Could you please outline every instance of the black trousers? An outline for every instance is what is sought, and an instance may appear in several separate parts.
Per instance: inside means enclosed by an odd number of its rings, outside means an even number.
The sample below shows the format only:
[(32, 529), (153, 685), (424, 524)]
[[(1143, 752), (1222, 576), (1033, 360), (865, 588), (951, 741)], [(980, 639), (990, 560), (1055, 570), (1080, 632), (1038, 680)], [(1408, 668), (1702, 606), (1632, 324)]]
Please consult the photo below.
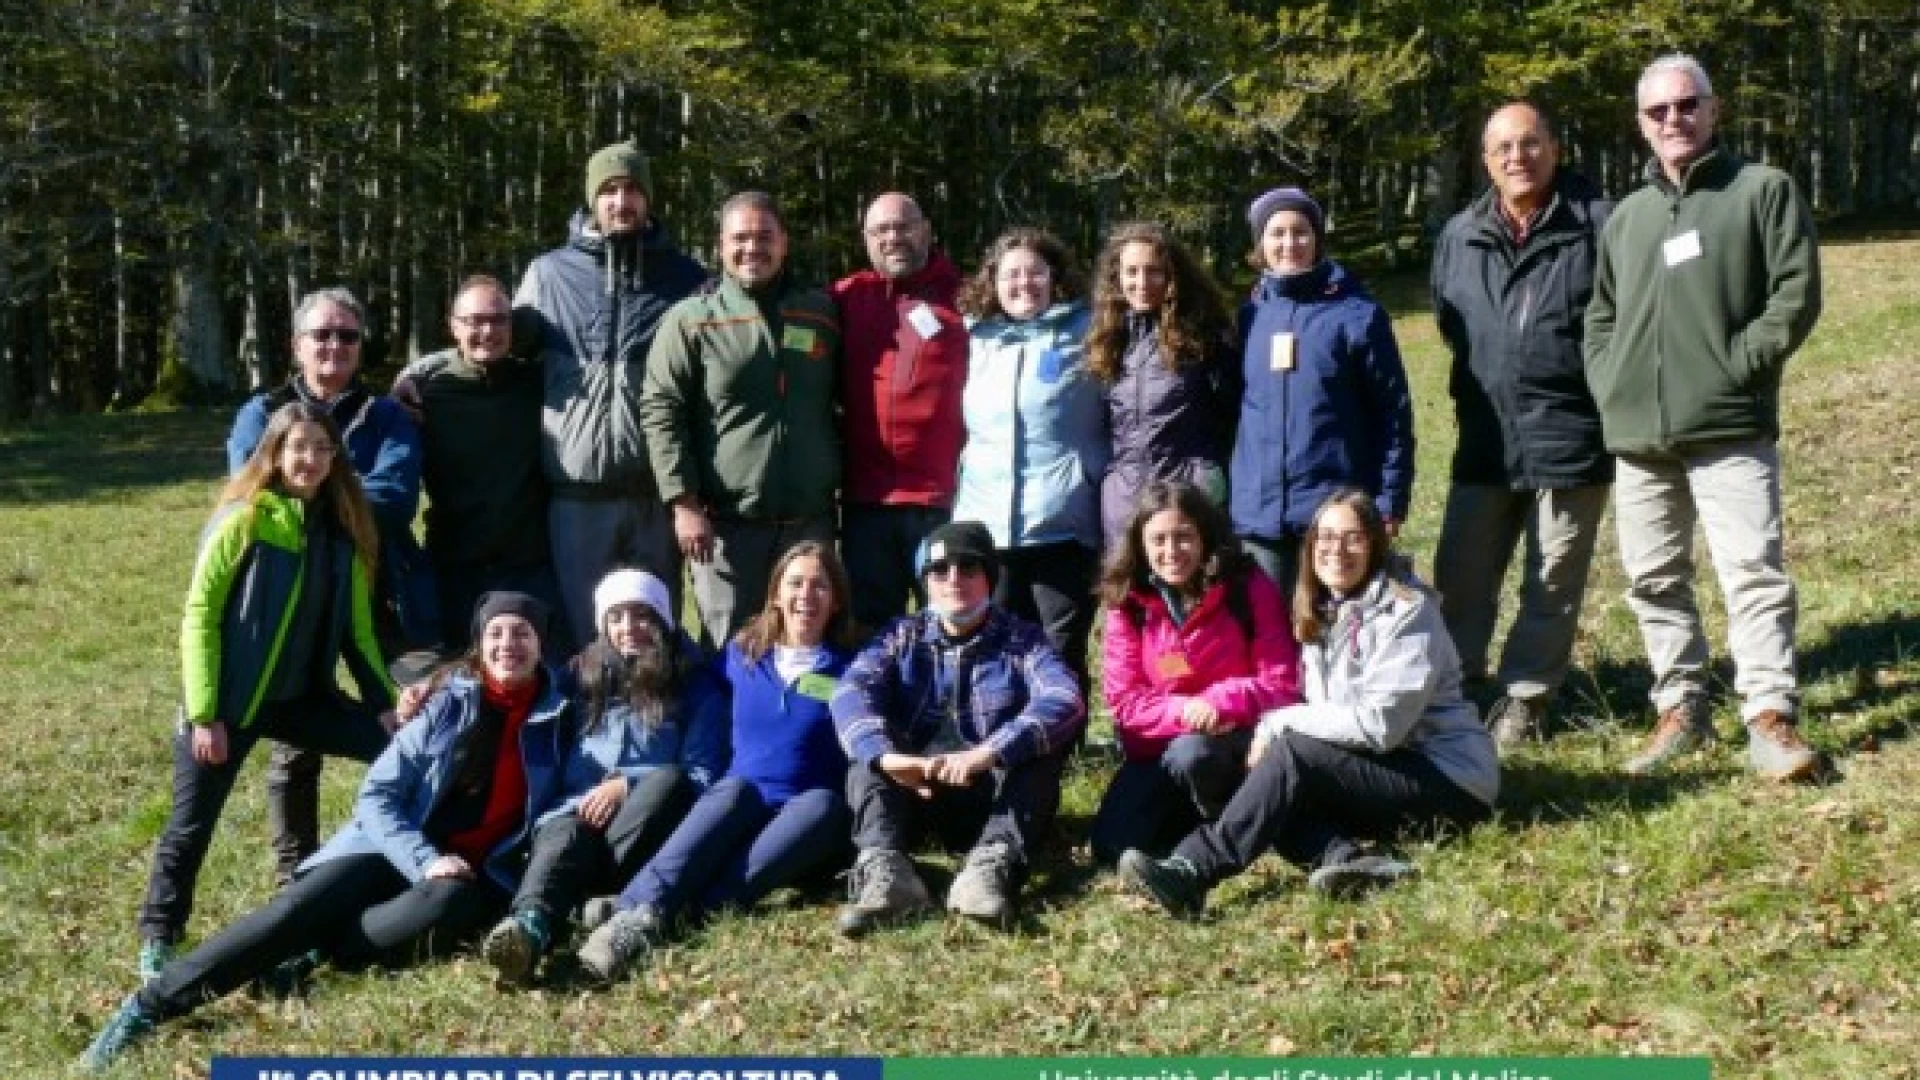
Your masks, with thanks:
[(193, 759), (190, 727), (181, 724), (173, 736), (173, 796), (171, 816), (156, 846), (147, 891), (139, 918), (142, 940), (180, 941), (190, 918), (196, 881), (219, 818), (241, 768), (256, 743), (268, 738), (305, 747), (319, 755), (335, 755), (369, 763), (385, 749), (389, 738), (376, 713), (329, 693), (316, 693), (293, 701), (263, 706), (252, 724), (243, 729), (228, 724), (228, 756), (221, 765), (204, 765)]
[(929, 532), (949, 520), (950, 510), (937, 507), (848, 504), (842, 510), (841, 549), (852, 587), (852, 613), (856, 622), (870, 631), (881, 631), (890, 621), (906, 613), (909, 597), (917, 607), (925, 607), (924, 586), (915, 566), (919, 548)]
[(1111, 866), (1130, 847), (1161, 856), (1198, 824), (1218, 817), (1247, 774), (1245, 761), (1252, 738), (1251, 727), (1217, 735), (1189, 732), (1174, 739), (1158, 761), (1129, 761), (1121, 764), (1103, 796), (1088, 838), (1096, 862)]
[(1073, 541), (999, 550), (1000, 576), (994, 591), (994, 601), (1010, 612), (1041, 625), (1050, 643), (1075, 672), (1084, 695), (1088, 687), (1087, 648), (1097, 604), (1092, 594), (1098, 569), (1098, 552)]
[(506, 909), (507, 893), (483, 874), (471, 880), (444, 878), (412, 883), (382, 855), (366, 854), (334, 859), (317, 866), (280, 892), (266, 905), (246, 915), (165, 968), (160, 978), (138, 992), (138, 1003), (150, 1016), (162, 1020), (178, 1017), (243, 986), (287, 960), (317, 948), (339, 967), (398, 965), (447, 953), (495, 922)]
[(1309, 866), (1343, 861), (1353, 853), (1355, 837), (1388, 838), (1404, 830), (1422, 828), (1463, 829), (1490, 817), (1491, 808), (1454, 784), (1422, 755), (1405, 748), (1382, 754), (1356, 751), (1291, 731), (1274, 741), (1216, 821), (1192, 831), (1173, 851), (1189, 860), (1209, 883), (1239, 874), (1271, 846), (1290, 861)]
[(512, 903), (513, 910), (536, 909), (554, 926), (571, 917), (588, 897), (618, 893), (658, 851), (686, 815), (698, 793), (677, 766), (662, 766), (647, 773), (630, 789), (617, 814), (604, 830), (592, 828), (572, 812), (551, 818), (535, 830), (528, 865)]
[(1289, 533), (1278, 538), (1241, 536), (1243, 547), (1279, 589), (1290, 605), (1295, 588), (1302, 541), (1301, 536)]
[(990, 843), (1007, 844), (1017, 864), (1026, 865), (1029, 851), (1050, 824), (1059, 804), (1064, 755), (1058, 754), (988, 771), (964, 788), (936, 785), (931, 799), (900, 786), (876, 766), (852, 765), (847, 776), (847, 800), (854, 814), (853, 839), (858, 849), (882, 849), (909, 852), (929, 831), (946, 851), (962, 851)]

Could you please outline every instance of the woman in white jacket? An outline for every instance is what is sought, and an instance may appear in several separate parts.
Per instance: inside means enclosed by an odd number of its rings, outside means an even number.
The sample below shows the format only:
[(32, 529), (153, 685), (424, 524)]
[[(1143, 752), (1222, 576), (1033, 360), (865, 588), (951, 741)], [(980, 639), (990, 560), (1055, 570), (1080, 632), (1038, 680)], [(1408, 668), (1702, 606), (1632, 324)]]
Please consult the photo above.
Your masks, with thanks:
[(1198, 915), (1212, 886), (1243, 871), (1270, 846), (1310, 870), (1309, 887), (1335, 897), (1353, 897), (1411, 875), (1413, 867), (1384, 855), (1363, 854), (1355, 839), (1392, 836), (1405, 829), (1464, 829), (1490, 816), (1499, 789), (1498, 755), (1473, 706), (1462, 698), (1460, 661), (1441, 619), (1438, 599), (1394, 558), (1384, 522), (1369, 495), (1345, 489), (1320, 506), (1305, 537), (1309, 557), (1301, 566), (1294, 593), (1293, 620), (1301, 647), (1303, 702), (1264, 715), (1250, 755), (1252, 772), (1218, 819), (1190, 833), (1165, 860), (1129, 850), (1118, 863), (1124, 884), (1178, 915)]

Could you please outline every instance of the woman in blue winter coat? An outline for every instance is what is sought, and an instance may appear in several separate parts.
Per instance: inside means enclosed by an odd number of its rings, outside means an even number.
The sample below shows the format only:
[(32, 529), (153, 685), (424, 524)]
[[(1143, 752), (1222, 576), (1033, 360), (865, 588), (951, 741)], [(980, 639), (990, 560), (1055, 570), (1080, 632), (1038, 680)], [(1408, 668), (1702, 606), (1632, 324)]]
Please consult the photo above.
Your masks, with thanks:
[(574, 728), (568, 699), (542, 661), (547, 611), (538, 601), (519, 593), (491, 593), (482, 598), (474, 617), (474, 647), (414, 720), (401, 730), (365, 775), (352, 822), (302, 865), (294, 881), (271, 901), (179, 958), (123, 1003), (80, 1060), (84, 1069), (98, 1072), (165, 1022), (259, 979), (284, 987), (324, 959), (344, 968), (398, 962), (447, 951), (499, 917), (516, 887), (533, 821), (566, 796), (564, 769)]
[(851, 813), (844, 795), (848, 762), (836, 736), (828, 704), (859, 643), (850, 620), (851, 593), (846, 572), (829, 546), (807, 541), (790, 548), (774, 565), (764, 608), (726, 648), (723, 666), (732, 701), (732, 763), (726, 775), (702, 796), (673, 835), (615, 899), (595, 902), (596, 914), (609, 912), (578, 953), (583, 970), (602, 980), (614, 980), (682, 925), (724, 908), (746, 908), (778, 888), (845, 866), (850, 854)]
[(593, 593), (598, 636), (572, 664), (584, 724), (566, 768), (567, 798), (537, 821), (526, 874), (507, 914), (483, 940), (482, 954), (508, 983), (528, 982), (564, 925), (585, 899), (626, 883), (661, 848), (698, 798), (710, 789), (727, 765), (726, 693), (699, 647), (676, 626), (668, 588), (658, 577), (637, 569), (615, 569), (602, 579)]
[(1285, 590), (1293, 588), (1300, 540), (1315, 511), (1336, 490), (1353, 486), (1372, 497), (1392, 536), (1408, 512), (1414, 477), (1414, 427), (1408, 383), (1388, 314), (1344, 268), (1325, 255), (1325, 216), (1317, 203), (1297, 187), (1271, 190), (1254, 201), (1248, 214), (1256, 247), (1252, 259), (1261, 276), (1240, 317), (1244, 389), (1229, 472), (1233, 526), (1264, 571)]
[(1104, 386), (1086, 367), (1084, 345), (1089, 323), (1080, 276), (1066, 247), (1048, 232), (1025, 227), (1008, 230), (989, 247), (981, 267), (961, 295), (960, 306), (970, 319), (971, 345), (963, 405), (967, 439), (961, 458), (953, 521), (980, 521), (992, 535), (1001, 572), (992, 600), (1012, 613), (1039, 625), (1085, 686), (1087, 641), (1095, 608), (1092, 592), (1101, 541), (1099, 488), (1110, 452)]
[(1145, 487), (1154, 480), (1182, 480), (1197, 487), (1224, 510), (1227, 502), (1227, 466), (1239, 405), (1241, 372), (1236, 359), (1230, 315), (1223, 294), (1191, 255), (1162, 225), (1130, 222), (1113, 231), (1098, 261), (1094, 288), (1092, 325), (1086, 345), (1087, 367), (1105, 386), (1112, 453), (1101, 487), (1101, 513), (1106, 551), (1121, 547)]

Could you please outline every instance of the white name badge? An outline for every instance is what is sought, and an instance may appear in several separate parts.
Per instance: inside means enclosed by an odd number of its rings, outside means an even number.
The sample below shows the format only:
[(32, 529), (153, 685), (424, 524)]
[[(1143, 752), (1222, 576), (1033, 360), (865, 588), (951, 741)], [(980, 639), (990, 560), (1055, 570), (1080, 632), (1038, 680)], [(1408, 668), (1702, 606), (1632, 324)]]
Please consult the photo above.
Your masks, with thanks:
[(1271, 341), (1270, 370), (1277, 372), (1291, 371), (1295, 365), (1295, 354), (1296, 340), (1293, 332), (1281, 331), (1273, 334)]
[(1699, 233), (1697, 229), (1669, 238), (1663, 245), (1663, 250), (1666, 266), (1671, 268), (1700, 257), (1703, 252)]
[(918, 304), (909, 311), (907, 318), (910, 325), (924, 339), (934, 338), (940, 331), (941, 327), (938, 317), (925, 302)]

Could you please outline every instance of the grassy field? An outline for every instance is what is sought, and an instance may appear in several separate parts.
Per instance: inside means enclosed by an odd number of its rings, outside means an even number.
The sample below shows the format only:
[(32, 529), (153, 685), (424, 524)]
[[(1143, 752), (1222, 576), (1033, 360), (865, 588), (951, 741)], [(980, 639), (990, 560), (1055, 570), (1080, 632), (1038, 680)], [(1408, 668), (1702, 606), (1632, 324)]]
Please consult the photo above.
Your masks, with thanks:
[[(936, 921), (853, 945), (834, 937), (827, 898), (795, 898), (762, 915), (721, 921), (609, 993), (563, 985), (528, 993), (496, 992), (484, 967), (466, 959), (398, 975), (323, 976), (307, 1001), (272, 1005), (237, 996), (170, 1027), (121, 1069), (123, 1076), (199, 1077), (215, 1053), (547, 1053), (848, 1052), (891, 1054), (1708, 1054), (1719, 1076), (1914, 1076), (1920, 1052), (1920, 748), (1910, 736), (1920, 704), (1920, 514), (1915, 511), (1920, 396), (1920, 240), (1830, 244), (1825, 319), (1786, 379), (1788, 551), (1802, 597), (1802, 658), (1810, 738), (1833, 753), (1840, 775), (1822, 786), (1781, 789), (1748, 778), (1731, 701), (1715, 714), (1733, 743), (1657, 780), (1629, 782), (1614, 767), (1647, 727), (1647, 674), (1608, 534), (1582, 623), (1577, 670), (1561, 702), (1568, 731), (1511, 759), (1500, 817), (1461, 842), (1412, 852), (1426, 872), (1419, 884), (1351, 907), (1307, 897), (1296, 872), (1271, 859), (1218, 892), (1208, 921), (1178, 925), (1125, 899), (1076, 852), (1051, 860), (1019, 933), (1005, 937)], [(0, 848), (0, 1073), (48, 1077), (76, 1053), (133, 982), (134, 912), (168, 797), (165, 733), (177, 691), (176, 630), (189, 559), (221, 466), (222, 415), (96, 417), (0, 430)], [(269, 895), (260, 755), (241, 783), (202, 881), (194, 932), (201, 936)], [(1423, 448), (1408, 549), (1429, 565), (1452, 437), (1443, 361), (1427, 313), (1409, 302), (1398, 326), (1415, 376)], [(1068, 827), (1083, 830), (1105, 773), (1089, 768), (1071, 777)], [(327, 820), (344, 821), (360, 768), (328, 767)]]

